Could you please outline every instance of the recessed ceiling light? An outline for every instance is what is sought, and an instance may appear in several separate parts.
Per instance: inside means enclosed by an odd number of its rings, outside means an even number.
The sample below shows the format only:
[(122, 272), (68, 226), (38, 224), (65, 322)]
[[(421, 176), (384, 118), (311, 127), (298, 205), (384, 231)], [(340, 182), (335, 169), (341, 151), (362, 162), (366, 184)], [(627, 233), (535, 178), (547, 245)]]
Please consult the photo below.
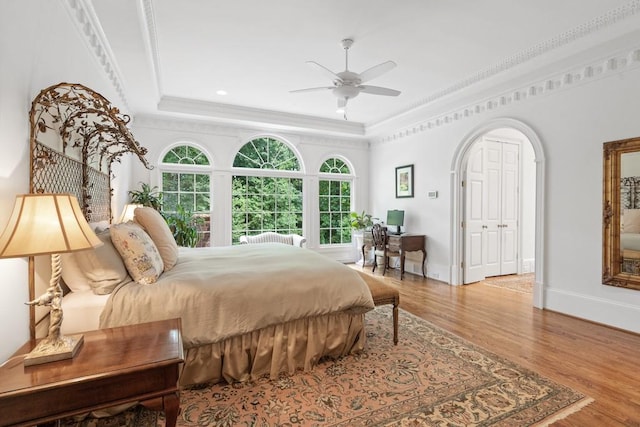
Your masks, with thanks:
[(217, 90), (216, 93), (217, 95), (221, 95), (222, 96), (227, 95), (227, 91), (223, 90)]

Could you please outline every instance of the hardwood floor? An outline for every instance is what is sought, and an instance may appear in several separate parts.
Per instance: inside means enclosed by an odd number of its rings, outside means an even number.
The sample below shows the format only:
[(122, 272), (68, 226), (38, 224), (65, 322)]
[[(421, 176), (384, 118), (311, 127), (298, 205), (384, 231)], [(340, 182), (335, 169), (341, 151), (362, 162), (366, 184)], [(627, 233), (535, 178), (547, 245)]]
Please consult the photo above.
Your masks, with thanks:
[[(532, 308), (531, 295), (486, 285), (481, 282), (463, 286), (453, 286), (407, 273), (401, 283), (398, 270), (387, 271), (384, 281), (400, 290), (400, 307), (453, 333), (553, 380), (583, 393), (596, 400), (580, 411), (552, 424), (557, 427), (616, 426), (640, 426), (640, 335), (611, 328), (550, 311)], [(364, 271), (371, 274), (371, 268), (365, 267)], [(376, 277), (383, 278), (376, 270)], [(402, 328), (398, 333), (402, 340)], [(356, 270), (362, 267), (353, 265)]]

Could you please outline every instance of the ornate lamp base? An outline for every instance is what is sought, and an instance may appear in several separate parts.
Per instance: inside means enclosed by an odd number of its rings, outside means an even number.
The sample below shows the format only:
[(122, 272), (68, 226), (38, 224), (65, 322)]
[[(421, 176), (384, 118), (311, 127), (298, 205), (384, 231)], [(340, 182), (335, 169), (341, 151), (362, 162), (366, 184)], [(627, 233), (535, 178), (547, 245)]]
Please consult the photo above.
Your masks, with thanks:
[(24, 366), (30, 366), (66, 359), (73, 358), (82, 344), (84, 339), (83, 335), (76, 335), (72, 336), (60, 336), (58, 340), (52, 342), (47, 339), (42, 340), (29, 354), (25, 356), (24, 362)]

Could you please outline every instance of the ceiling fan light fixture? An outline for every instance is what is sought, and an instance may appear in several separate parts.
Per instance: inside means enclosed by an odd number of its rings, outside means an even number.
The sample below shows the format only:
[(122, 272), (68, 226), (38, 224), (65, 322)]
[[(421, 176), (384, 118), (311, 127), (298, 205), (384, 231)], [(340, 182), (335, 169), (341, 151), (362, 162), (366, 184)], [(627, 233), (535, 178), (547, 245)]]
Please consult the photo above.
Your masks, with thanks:
[(355, 98), (362, 92), (373, 95), (394, 96), (398, 96), (401, 92), (396, 90), (382, 87), (367, 85), (362, 85), (362, 83), (375, 78), (387, 72), (396, 67), (396, 63), (392, 61), (386, 61), (370, 68), (361, 73), (357, 73), (349, 70), (348, 57), (348, 51), (353, 43), (353, 39), (347, 38), (340, 41), (345, 53), (345, 70), (337, 73), (322, 65), (314, 61), (307, 61), (307, 64), (312, 66), (331, 79), (333, 86), (315, 87), (290, 91), (291, 92), (307, 92), (331, 90), (332, 94), (338, 99), (338, 106), (337, 113), (343, 113), (346, 121), (346, 105), (349, 100)]
[(360, 89), (358, 87), (349, 85), (343, 85), (333, 88), (333, 94), (338, 98), (352, 99), (356, 97), (360, 93)]

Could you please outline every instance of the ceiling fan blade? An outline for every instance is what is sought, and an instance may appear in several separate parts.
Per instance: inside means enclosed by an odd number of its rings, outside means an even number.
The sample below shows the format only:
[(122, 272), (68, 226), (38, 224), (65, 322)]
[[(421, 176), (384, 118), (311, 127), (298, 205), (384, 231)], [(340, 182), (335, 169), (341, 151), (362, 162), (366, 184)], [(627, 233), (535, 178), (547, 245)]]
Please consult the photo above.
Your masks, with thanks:
[(337, 80), (341, 82), (342, 80), (338, 75), (329, 69), (318, 63), (314, 61), (307, 61), (306, 63), (317, 69), (322, 73), (331, 79), (332, 81)]
[(328, 90), (332, 90), (336, 88), (334, 87), (313, 87), (315, 88), (310, 88), (294, 90), (288, 91), (291, 93), (311, 92), (317, 91)]
[(366, 85), (357, 86), (359, 87), (361, 92), (366, 93), (377, 95), (392, 96), (398, 96), (401, 92), (397, 90), (382, 87)]
[(391, 61), (387, 61), (370, 68), (361, 73), (360, 74), (360, 81), (363, 83), (370, 80), (375, 78), (389, 71), (397, 66), (396, 62)]

